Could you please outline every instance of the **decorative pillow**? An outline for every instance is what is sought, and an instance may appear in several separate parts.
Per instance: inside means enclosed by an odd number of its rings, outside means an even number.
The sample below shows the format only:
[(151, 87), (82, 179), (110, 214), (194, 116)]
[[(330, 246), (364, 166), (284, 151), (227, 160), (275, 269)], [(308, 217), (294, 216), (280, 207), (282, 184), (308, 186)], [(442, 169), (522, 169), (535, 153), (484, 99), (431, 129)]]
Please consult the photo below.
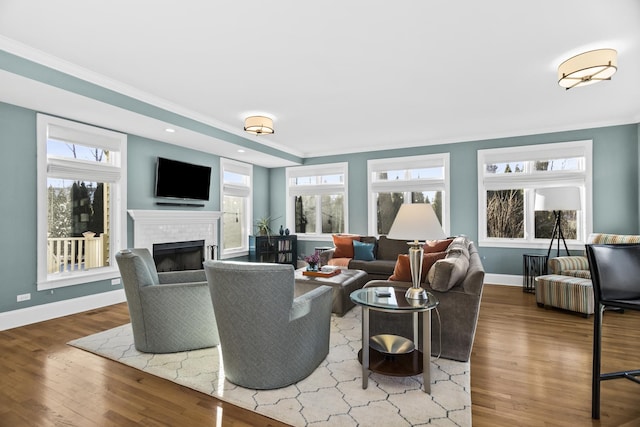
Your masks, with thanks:
[[(412, 282), (409, 256), (405, 254), (400, 254), (397, 259), (393, 274), (389, 278), (390, 281), (395, 281)], [(427, 273), (436, 262), (437, 261), (445, 258), (447, 252), (439, 252), (435, 253), (423, 254), (423, 260), (421, 278), (421, 282), (425, 282), (427, 278)]]
[(453, 241), (453, 239), (446, 239), (444, 240), (430, 240), (426, 241), (423, 247), (424, 253), (428, 253), (441, 252), (446, 251), (449, 246)]
[(449, 290), (464, 279), (465, 276), (469, 267), (469, 259), (462, 252), (449, 252), (446, 258), (436, 261), (432, 268), (427, 273), (429, 283), (432, 289), (444, 292)]
[(353, 246), (354, 256), (353, 258), (357, 260), (370, 261), (376, 260), (375, 259), (373, 251), (375, 245), (372, 243), (364, 243), (357, 240), (353, 240)]
[(469, 250), (468, 252), (469, 240), (464, 236), (459, 236), (454, 238), (452, 242), (447, 249), (447, 253), (459, 252), (463, 254), (469, 259)]
[(353, 240), (360, 240), (360, 235), (333, 235), (333, 243), (336, 248), (333, 257), (336, 258), (354, 258)]

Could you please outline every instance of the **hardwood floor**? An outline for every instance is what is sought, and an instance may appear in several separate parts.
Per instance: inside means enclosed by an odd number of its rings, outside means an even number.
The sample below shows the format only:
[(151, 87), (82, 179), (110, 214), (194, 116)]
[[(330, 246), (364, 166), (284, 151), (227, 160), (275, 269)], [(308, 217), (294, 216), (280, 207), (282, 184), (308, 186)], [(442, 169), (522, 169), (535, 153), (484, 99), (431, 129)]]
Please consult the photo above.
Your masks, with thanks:
[[(277, 422), (137, 370), (66, 345), (69, 340), (114, 327), (129, 322), (126, 304), (109, 307), (37, 324), (0, 332), (0, 426), (217, 426), (283, 426)], [(523, 293), (520, 288), (486, 285), (471, 363), (471, 382), (474, 426), (580, 426), (584, 425), (623, 426), (640, 425), (640, 386), (625, 380), (606, 381), (602, 386), (602, 419), (598, 422), (590, 419), (590, 385), (592, 320), (564, 312), (537, 308), (534, 295)], [(627, 312), (623, 314), (609, 312), (604, 315), (603, 371), (640, 367), (640, 313)]]

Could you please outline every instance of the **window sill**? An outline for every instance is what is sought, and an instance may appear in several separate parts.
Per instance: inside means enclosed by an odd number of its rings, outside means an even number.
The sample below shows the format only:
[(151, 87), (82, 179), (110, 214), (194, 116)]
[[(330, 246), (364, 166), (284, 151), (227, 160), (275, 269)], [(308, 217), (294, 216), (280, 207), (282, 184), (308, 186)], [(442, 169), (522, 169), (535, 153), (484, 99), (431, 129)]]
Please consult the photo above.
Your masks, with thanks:
[[(480, 247), (511, 248), (534, 249), (548, 249), (550, 241), (549, 240), (537, 241), (534, 242), (515, 239), (496, 240), (479, 240), (478, 245)], [(586, 244), (577, 240), (566, 241), (569, 250), (584, 250)], [(552, 252), (556, 250), (557, 246), (557, 241), (555, 238), (552, 248)], [(560, 245), (561, 251), (564, 251), (564, 246), (561, 241)]]
[(77, 285), (119, 278), (120, 274), (117, 268), (113, 267), (107, 267), (105, 268), (97, 269), (94, 271), (85, 272), (67, 273), (63, 275), (49, 275), (46, 280), (37, 283), (37, 290), (40, 291), (48, 290)]
[(241, 250), (237, 251), (226, 251), (225, 253), (221, 253), (220, 256), (220, 260), (229, 259), (240, 257), (245, 257), (249, 255), (249, 254), (248, 250)]
[(296, 234), (298, 240), (305, 241), (322, 241), (333, 242), (332, 234)]

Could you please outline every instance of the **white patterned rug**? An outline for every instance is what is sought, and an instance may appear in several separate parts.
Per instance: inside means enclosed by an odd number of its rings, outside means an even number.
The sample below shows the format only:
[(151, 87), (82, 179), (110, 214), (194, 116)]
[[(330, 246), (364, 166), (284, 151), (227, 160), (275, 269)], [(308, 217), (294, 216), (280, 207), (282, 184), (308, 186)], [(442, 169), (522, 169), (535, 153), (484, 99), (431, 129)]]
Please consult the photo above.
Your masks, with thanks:
[(140, 353), (134, 348), (131, 324), (126, 325), (72, 341), (68, 344), (97, 354), (267, 416), (295, 426), (367, 426), (374, 425), (397, 426), (424, 425), (447, 426), (471, 426), (470, 369), (469, 363), (440, 359), (432, 362), (431, 395), (422, 392), (422, 376), (392, 377), (371, 373), (367, 390), (362, 390), (362, 370), (357, 358), (357, 353), (361, 347), (361, 309), (355, 308), (340, 318), (332, 314), (330, 349), (329, 355), (309, 377), (293, 385), (277, 390), (258, 391), (239, 387), (225, 380), (221, 356), (218, 348), (214, 348), (169, 354)]

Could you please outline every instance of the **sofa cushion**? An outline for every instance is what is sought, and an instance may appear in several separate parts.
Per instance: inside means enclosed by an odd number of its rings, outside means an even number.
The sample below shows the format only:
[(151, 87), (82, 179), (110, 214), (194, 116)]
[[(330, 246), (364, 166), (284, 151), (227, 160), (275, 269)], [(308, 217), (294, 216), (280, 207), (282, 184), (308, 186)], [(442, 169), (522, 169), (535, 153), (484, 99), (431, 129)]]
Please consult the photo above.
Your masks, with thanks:
[(348, 265), (348, 269), (356, 269), (366, 271), (369, 275), (380, 276), (387, 278), (392, 274), (396, 263), (396, 261), (385, 260), (381, 260), (377, 259), (372, 261), (366, 261), (351, 259)]
[(389, 239), (385, 236), (380, 236), (378, 243), (377, 255), (376, 259), (379, 259), (396, 261), (399, 254), (407, 254), (409, 247), (406, 240)]
[(367, 261), (371, 261), (375, 260), (374, 251), (375, 243), (365, 243), (357, 240), (353, 240), (354, 259), (359, 260)]
[(442, 252), (446, 251), (449, 246), (453, 241), (453, 239), (446, 239), (442, 240), (427, 240), (423, 247), (424, 253), (433, 253)]
[(445, 259), (438, 260), (428, 272), (428, 280), (432, 289), (439, 291), (447, 291), (463, 280), (467, 273), (469, 266), (469, 258), (464, 253), (455, 251), (457, 252), (449, 252)]
[[(397, 260), (393, 273), (389, 278), (390, 281), (395, 281), (412, 282), (409, 256), (404, 254), (399, 254)], [(421, 282), (425, 282), (427, 278), (427, 272), (429, 271), (436, 261), (445, 258), (447, 252), (428, 253), (423, 255), (423, 260), (421, 272)]]
[(354, 254), (353, 247), (353, 240), (360, 240), (360, 235), (333, 235), (333, 242), (336, 249), (335, 250), (333, 257), (338, 258), (353, 258)]
[(332, 258), (328, 261), (327, 265), (345, 268), (349, 268), (350, 263), (352, 259), (350, 258), (345, 257), (342, 257), (338, 258)]

